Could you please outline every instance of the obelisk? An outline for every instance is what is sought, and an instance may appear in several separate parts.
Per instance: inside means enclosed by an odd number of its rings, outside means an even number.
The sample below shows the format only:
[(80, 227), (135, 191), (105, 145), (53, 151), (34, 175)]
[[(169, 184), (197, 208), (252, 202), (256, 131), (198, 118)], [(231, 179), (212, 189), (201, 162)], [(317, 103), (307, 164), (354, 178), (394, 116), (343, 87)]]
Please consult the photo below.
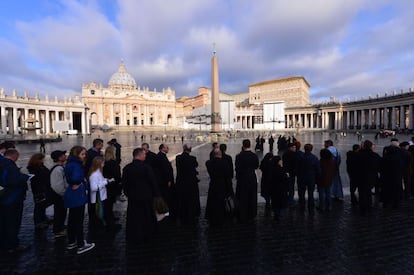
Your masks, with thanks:
[(216, 133), (221, 132), (220, 117), (219, 91), (219, 82), (218, 65), (218, 61), (216, 53), (216, 51), (214, 48), (213, 53), (212, 61), (211, 82), (211, 116), (211, 131), (212, 133)]

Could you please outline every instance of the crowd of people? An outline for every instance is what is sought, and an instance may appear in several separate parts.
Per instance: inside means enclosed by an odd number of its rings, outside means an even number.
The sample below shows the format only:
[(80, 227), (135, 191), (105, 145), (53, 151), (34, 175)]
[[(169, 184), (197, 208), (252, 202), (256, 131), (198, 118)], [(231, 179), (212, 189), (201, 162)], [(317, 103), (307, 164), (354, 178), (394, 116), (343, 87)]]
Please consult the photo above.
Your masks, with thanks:
[[(55, 164), (49, 169), (45, 165), (45, 153), (34, 153), (27, 164), (28, 174), (21, 173), (16, 164), (19, 154), (12, 142), (0, 143), (0, 249), (11, 253), (24, 250), (26, 246), (19, 244), (18, 236), (27, 188), (30, 183), (34, 203), (33, 216), (35, 231), (46, 230), (51, 222), (46, 215), (46, 208), (54, 205), (53, 232), (56, 239), (67, 238), (67, 250), (82, 254), (94, 248), (96, 244), (85, 241), (84, 223), (85, 207), (88, 211), (88, 229), (90, 234), (102, 232), (118, 232), (122, 227), (114, 213), (113, 206), (121, 194), (127, 197), (126, 239), (128, 244), (140, 244), (151, 239), (157, 231), (158, 222), (165, 219), (183, 226), (191, 226), (196, 224), (201, 214), (197, 157), (191, 155), (192, 147), (183, 143), (183, 152), (176, 157), (176, 177), (171, 163), (167, 156), (170, 147), (164, 143), (160, 144), (157, 153), (151, 151), (147, 142), (132, 151), (133, 160), (121, 169), (121, 146), (115, 138), (109, 141), (105, 149), (103, 140), (97, 137), (89, 150), (81, 146), (71, 147), (68, 157), (65, 151), (57, 150), (49, 154)], [(295, 207), (303, 214), (307, 208), (308, 215), (314, 215), (315, 209), (323, 212), (333, 210), (333, 200), (342, 201), (344, 197), (339, 168), (341, 164), (341, 155), (331, 140), (326, 140), (318, 156), (313, 154), (313, 144), (305, 144), (302, 151), (300, 142), (294, 137), (279, 136), (277, 143), (278, 150), (277, 154), (270, 150), (261, 161), (251, 147), (250, 139), (243, 140), (241, 151), (233, 158), (226, 153), (227, 145), (215, 143), (205, 164), (209, 178), (209, 184), (205, 216), (210, 226), (221, 226), (234, 218), (241, 223), (253, 222), (257, 214), (258, 181), (255, 170), (261, 169), (261, 194), (266, 202), (265, 208), (272, 212), (275, 220), (282, 219), (288, 209)], [(398, 207), (402, 197), (408, 198), (414, 196), (414, 144), (393, 139), (390, 145), (384, 148), (382, 157), (374, 152), (375, 146), (369, 139), (355, 146), (347, 153), (346, 166), (350, 181), (351, 203), (359, 206), (362, 215), (368, 214), (372, 204), (372, 197), (377, 194), (384, 207)], [(264, 138), (258, 136), (255, 149), (263, 150)], [(318, 205), (315, 205), (314, 190), (318, 190)], [(234, 176), (236, 180), (235, 191), (232, 186)], [(269, 143), (273, 150), (273, 136)], [(298, 202), (294, 200), (297, 191)]]

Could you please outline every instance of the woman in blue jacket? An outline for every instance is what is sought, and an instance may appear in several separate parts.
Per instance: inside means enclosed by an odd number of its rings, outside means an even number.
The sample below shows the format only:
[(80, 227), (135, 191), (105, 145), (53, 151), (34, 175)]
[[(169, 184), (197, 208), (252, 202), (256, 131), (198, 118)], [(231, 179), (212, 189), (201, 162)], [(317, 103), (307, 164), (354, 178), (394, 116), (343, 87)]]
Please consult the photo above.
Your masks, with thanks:
[(65, 191), (64, 198), (65, 207), (69, 208), (68, 227), (68, 242), (67, 249), (70, 250), (77, 248), (77, 254), (81, 254), (94, 248), (95, 244), (86, 242), (83, 237), (83, 225), (85, 206), (87, 202), (87, 193), (86, 182), (84, 172), (84, 165), (86, 158), (86, 149), (81, 146), (74, 146), (71, 150), (64, 170), (66, 179), (69, 186)]

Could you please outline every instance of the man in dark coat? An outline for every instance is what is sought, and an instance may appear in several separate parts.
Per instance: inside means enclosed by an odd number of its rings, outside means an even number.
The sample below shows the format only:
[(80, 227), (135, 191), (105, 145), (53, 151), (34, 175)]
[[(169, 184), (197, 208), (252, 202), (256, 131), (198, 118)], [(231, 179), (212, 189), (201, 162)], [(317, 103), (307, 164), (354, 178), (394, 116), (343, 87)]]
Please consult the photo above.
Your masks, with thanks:
[(229, 177), (229, 171), (228, 162), (222, 158), (222, 152), (218, 149), (213, 150), (213, 158), (207, 161), (206, 164), (207, 169), (210, 179), (206, 209), (206, 218), (211, 226), (218, 226), (223, 224), (225, 220), (226, 210), (225, 211), (226, 186), (226, 182)]
[(243, 143), (242, 151), (236, 156), (235, 165), (237, 183), (236, 188), (236, 198), (239, 204), (239, 209), (238, 218), (240, 222), (247, 222), (251, 221), (256, 217), (257, 213), (257, 180), (255, 171), (259, 166), (259, 161), (257, 155), (251, 152), (251, 145), (250, 140), (246, 139), (242, 141)]
[(153, 169), (154, 173), (156, 173), (156, 168), (157, 154), (153, 153), (155, 152), (150, 151), (149, 144), (147, 143), (142, 143), (142, 144), (141, 148), (145, 151), (146, 155), (146, 158), (144, 162), (148, 165)]
[(102, 152), (101, 151), (103, 147), (103, 140), (99, 138), (97, 138), (93, 140), (93, 146), (89, 149), (87, 151), (87, 156), (84, 172), (85, 170), (85, 175), (87, 175), (89, 174), (89, 170), (92, 164), (92, 160), (97, 156), (102, 156)]
[(305, 144), (304, 148), (305, 152), (299, 159), (298, 166), (297, 174), (298, 182), (298, 190), (300, 210), (303, 213), (305, 209), (305, 193), (307, 190), (308, 198), (308, 211), (311, 216), (314, 212), (314, 191), (317, 179), (320, 173), (320, 163), (318, 159), (315, 155), (311, 153), (313, 149), (313, 144)]
[(219, 144), (217, 142), (213, 142), (212, 145), (212, 149), (209, 155), (209, 158), (210, 160), (213, 159), (214, 155), (214, 151), (215, 149), (219, 149)]
[(372, 188), (377, 184), (380, 170), (381, 157), (373, 151), (374, 149), (374, 145), (370, 140), (365, 140), (363, 144), (363, 148), (358, 152), (356, 156), (356, 177), (358, 188), (360, 210), (362, 215), (366, 215), (372, 206)]
[(4, 156), (0, 160), (0, 164), (2, 168), (1, 177), (1, 186), (5, 192), (0, 199), (0, 252), (4, 251), (10, 253), (22, 251), (29, 247), (22, 245), (19, 244), (18, 234), (20, 229), (23, 212), (23, 204), (26, 197), (28, 175), (22, 174), (16, 164), (19, 154), (15, 149), (9, 149), (5, 151)]
[(182, 224), (194, 224), (197, 218), (200, 214), (200, 206), (199, 189), (198, 184), (199, 180), (197, 177), (198, 173), (196, 169), (198, 167), (198, 163), (195, 157), (190, 155), (191, 151), (191, 146), (184, 144), (183, 147), (183, 154), (176, 156), (176, 170), (177, 174), (176, 181), (177, 214), (178, 219), (180, 220)]
[(227, 162), (228, 174), (227, 172), (228, 177), (226, 181), (226, 197), (230, 196), (233, 197), (234, 197), (233, 183), (232, 180), (234, 176), (234, 167), (232, 158), (230, 155), (226, 154), (227, 146), (226, 144), (220, 144), (219, 148), (221, 152), (221, 158)]
[(298, 160), (298, 156), (299, 156), (296, 152), (296, 145), (293, 143), (289, 143), (288, 146), (288, 150), (283, 154), (282, 158), (283, 162), (283, 166), (285, 170), (289, 175), (288, 180), (289, 184), (287, 185), (289, 186), (288, 193), (288, 202), (289, 206), (293, 206), (295, 203), (294, 199), (295, 187), (296, 176), (297, 172)]
[(360, 149), (360, 145), (356, 144), (354, 144), (351, 150), (347, 152), (346, 167), (347, 171), (350, 181), (350, 189), (351, 201), (352, 205), (357, 205), (358, 201), (355, 194), (357, 187), (357, 177), (356, 172), (358, 168), (357, 160), (357, 156)]
[(268, 140), (269, 146), (269, 151), (273, 151), (274, 141), (274, 139), (272, 135), (271, 134)]
[(149, 240), (156, 231), (157, 223), (153, 205), (154, 196), (155, 197), (159, 196), (158, 188), (154, 174), (151, 168), (144, 163), (146, 154), (142, 148), (136, 148), (133, 152), (133, 161), (124, 167), (122, 179), (123, 189), (128, 199), (126, 230), (126, 239), (129, 244), (138, 244)]
[(155, 173), (157, 178), (158, 186), (162, 197), (167, 204), (169, 208), (171, 217), (175, 217), (176, 207), (175, 203), (174, 194), (175, 189), (174, 182), (173, 168), (167, 156), (169, 149), (168, 145), (162, 143), (159, 147), (159, 152), (156, 159), (156, 169)]
[(384, 207), (386, 207), (391, 204), (393, 208), (398, 208), (402, 194), (403, 163), (403, 159), (401, 151), (398, 140), (393, 138), (389, 146), (384, 147), (383, 152), (383, 157), (381, 167), (381, 180), (382, 184), (381, 197)]

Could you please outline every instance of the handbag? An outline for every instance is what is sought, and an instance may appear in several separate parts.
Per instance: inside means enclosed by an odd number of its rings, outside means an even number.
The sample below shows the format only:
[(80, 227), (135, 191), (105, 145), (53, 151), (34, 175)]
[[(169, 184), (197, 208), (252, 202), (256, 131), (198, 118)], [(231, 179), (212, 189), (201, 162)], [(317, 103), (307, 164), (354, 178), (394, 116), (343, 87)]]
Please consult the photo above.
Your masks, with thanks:
[(96, 193), (95, 213), (96, 217), (104, 224), (105, 224), (104, 217), (104, 212), (102, 200), (101, 201), (100, 195), (99, 188), (98, 191)]

